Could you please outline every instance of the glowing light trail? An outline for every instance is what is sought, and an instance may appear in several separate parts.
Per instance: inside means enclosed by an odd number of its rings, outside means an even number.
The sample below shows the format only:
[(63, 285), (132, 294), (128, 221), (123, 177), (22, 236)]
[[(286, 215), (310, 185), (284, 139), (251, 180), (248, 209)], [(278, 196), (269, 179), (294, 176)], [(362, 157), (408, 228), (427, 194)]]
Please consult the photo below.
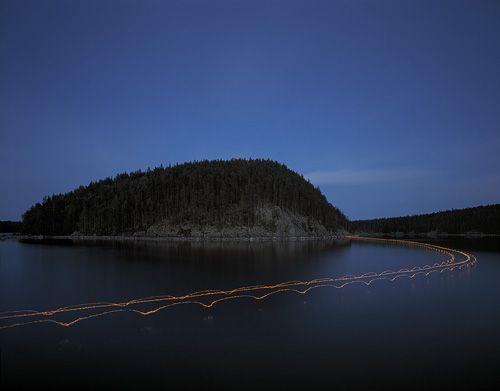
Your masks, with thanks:
[[(447, 256), (446, 260), (429, 265), (417, 266), (411, 268), (404, 268), (397, 270), (385, 270), (381, 272), (369, 272), (359, 275), (347, 275), (339, 277), (328, 277), (318, 278), (308, 281), (301, 281), (297, 280), (268, 285), (250, 285), (228, 290), (204, 290), (182, 295), (163, 295), (147, 297), (120, 302), (103, 302), (87, 303), (43, 311), (31, 310), (23, 310), (0, 312), (0, 322), (8, 323), (0, 326), (0, 330), (31, 324), (52, 323), (65, 327), (69, 327), (85, 320), (123, 312), (131, 312), (146, 316), (152, 315), (166, 309), (180, 305), (195, 304), (205, 308), (210, 308), (219, 303), (231, 300), (243, 299), (264, 300), (279, 293), (291, 292), (304, 295), (315, 289), (329, 287), (340, 289), (352, 284), (363, 284), (369, 287), (374, 281), (384, 280), (393, 281), (402, 277), (414, 278), (419, 275), (428, 276), (433, 273), (453, 270), (473, 266), (477, 261), (473, 254), (445, 247), (411, 241), (349, 236), (347, 238), (354, 241), (363, 241), (415, 247), (433, 251)], [(72, 314), (80, 315), (66, 322), (54, 319), (57, 314)], [(158, 305), (146, 311), (146, 305)]]

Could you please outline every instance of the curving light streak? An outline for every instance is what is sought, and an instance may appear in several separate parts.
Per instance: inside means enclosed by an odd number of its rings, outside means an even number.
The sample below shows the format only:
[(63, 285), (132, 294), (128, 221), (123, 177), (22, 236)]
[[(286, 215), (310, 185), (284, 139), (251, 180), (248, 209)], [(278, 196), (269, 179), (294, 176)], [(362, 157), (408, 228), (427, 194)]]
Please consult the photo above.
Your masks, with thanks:
[[(131, 312), (146, 316), (152, 315), (166, 309), (181, 305), (194, 304), (208, 309), (219, 303), (231, 300), (243, 299), (264, 300), (279, 293), (291, 292), (304, 295), (315, 289), (329, 287), (340, 289), (352, 284), (363, 284), (369, 287), (374, 281), (384, 280), (393, 281), (402, 277), (414, 278), (420, 275), (428, 276), (437, 272), (451, 271), (472, 266), (477, 262), (475, 256), (466, 252), (445, 247), (411, 241), (392, 239), (371, 238), (352, 236), (347, 236), (351, 240), (390, 244), (421, 248), (443, 254), (447, 256), (446, 260), (429, 265), (417, 266), (411, 268), (404, 268), (397, 270), (385, 270), (381, 272), (369, 272), (359, 275), (347, 275), (339, 277), (326, 277), (305, 281), (294, 280), (270, 285), (250, 285), (228, 290), (204, 290), (182, 295), (163, 295), (147, 297), (120, 302), (103, 302), (87, 303), (63, 307), (51, 310), (40, 311), (34, 310), (23, 310), (0, 312), (0, 322), (8, 323), (0, 326), (0, 330), (31, 324), (50, 323), (65, 327), (69, 327), (85, 320), (123, 312)], [(68, 321), (54, 319), (55, 315), (70, 314), (80, 315)], [(153, 309), (145, 310), (147, 305), (157, 305)]]

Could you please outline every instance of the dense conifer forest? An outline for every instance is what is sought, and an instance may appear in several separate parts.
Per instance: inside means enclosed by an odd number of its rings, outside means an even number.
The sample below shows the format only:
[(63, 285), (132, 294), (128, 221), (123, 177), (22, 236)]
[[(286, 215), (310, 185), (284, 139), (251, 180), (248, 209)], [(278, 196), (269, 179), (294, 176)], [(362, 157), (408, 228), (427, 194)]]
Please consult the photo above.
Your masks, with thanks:
[(433, 231), (452, 234), (461, 234), (473, 231), (488, 234), (500, 234), (500, 204), (494, 204), (463, 209), (451, 210), (427, 214), (399, 217), (352, 221), (349, 228), (353, 232), (365, 232), (388, 233), (398, 232), (409, 233), (427, 233)]
[(3, 221), (0, 221), (0, 233), (18, 233), (22, 232), (23, 228), (22, 227), (22, 223), (18, 221), (14, 221), (7, 220)]
[(268, 160), (233, 159), (228, 161), (205, 161), (188, 163), (119, 175), (82, 186), (68, 193), (49, 196), (23, 214), (24, 231), (31, 234), (66, 235), (74, 233), (102, 235), (132, 234), (139, 231), (146, 231), (152, 224), (165, 219), (172, 224), (184, 224), (227, 226), (251, 226), (256, 223), (255, 209), (261, 205), (270, 205), (299, 214), (320, 223), (329, 230), (334, 231), (347, 227), (348, 221), (340, 211), (329, 203), (322, 193), (300, 175), (292, 171), (282, 164)]

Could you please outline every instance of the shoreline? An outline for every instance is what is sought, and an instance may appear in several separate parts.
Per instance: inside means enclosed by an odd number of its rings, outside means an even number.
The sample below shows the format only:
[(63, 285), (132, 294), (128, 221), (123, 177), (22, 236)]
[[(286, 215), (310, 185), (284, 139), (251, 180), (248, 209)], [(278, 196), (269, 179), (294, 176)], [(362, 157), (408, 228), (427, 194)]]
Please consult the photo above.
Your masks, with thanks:
[(8, 239), (21, 241), (27, 243), (39, 243), (55, 241), (88, 242), (106, 241), (111, 242), (209, 242), (213, 243), (220, 242), (286, 242), (309, 241), (334, 240), (340, 240), (345, 239), (345, 235), (311, 236), (271, 236), (249, 237), (219, 237), (207, 236), (203, 237), (199, 236), (193, 237), (169, 236), (114, 236), (108, 235), (102, 236), (84, 235), (80, 236), (68, 235), (11, 235), (1, 239), (8, 240)]
[(474, 239), (492, 237), (500, 237), (500, 234), (471, 233), (453, 234), (443, 233), (439, 234), (429, 233), (415, 233), (411, 234), (401, 233), (384, 233), (362, 232), (357, 232), (353, 235), (362, 237), (383, 238), (410, 239), (445, 239), (451, 237), (458, 237), (463, 238)]
[(191, 237), (179, 236), (158, 236), (126, 235), (105, 235), (101, 236), (95, 235), (31, 235), (11, 233), (4, 233), (0, 234), (0, 241), (9, 240), (15, 240), (27, 243), (39, 243), (55, 241), (88, 242), (95, 242), (99, 241), (116, 242), (209, 242), (213, 243), (220, 242), (286, 242), (309, 241), (338, 240), (346, 239), (347, 236), (355, 236), (371, 238), (418, 239), (443, 239), (456, 237), (470, 239), (490, 238), (500, 237), (500, 234), (410, 234), (397, 234), (357, 232), (352, 234), (348, 233), (342, 234), (322, 236), (257, 236), (239, 237), (195, 236)]

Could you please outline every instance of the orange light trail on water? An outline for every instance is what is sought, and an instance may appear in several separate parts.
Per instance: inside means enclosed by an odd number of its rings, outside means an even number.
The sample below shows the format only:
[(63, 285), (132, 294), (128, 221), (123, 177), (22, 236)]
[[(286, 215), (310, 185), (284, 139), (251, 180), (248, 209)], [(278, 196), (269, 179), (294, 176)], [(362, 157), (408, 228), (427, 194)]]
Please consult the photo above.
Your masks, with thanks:
[[(31, 310), (23, 310), (0, 312), (0, 322), (9, 323), (0, 326), (1, 330), (32, 324), (51, 323), (66, 327), (72, 326), (82, 321), (122, 312), (131, 312), (146, 316), (152, 315), (166, 309), (181, 305), (194, 304), (206, 308), (210, 308), (221, 302), (240, 299), (252, 299), (258, 301), (264, 300), (279, 293), (291, 292), (304, 295), (315, 289), (329, 287), (340, 289), (352, 284), (360, 283), (369, 286), (375, 281), (384, 280), (393, 281), (402, 277), (414, 278), (419, 275), (429, 276), (433, 273), (473, 266), (477, 261), (475, 256), (466, 252), (445, 247), (411, 241), (392, 239), (371, 238), (352, 236), (346, 238), (355, 241), (363, 241), (421, 248), (447, 255), (447, 260), (428, 265), (418, 266), (411, 268), (403, 268), (396, 271), (392, 270), (387, 270), (380, 272), (369, 272), (359, 275), (347, 275), (339, 277), (328, 277), (318, 278), (308, 281), (301, 281), (297, 280), (268, 285), (261, 284), (240, 287), (229, 290), (204, 290), (182, 295), (163, 295), (147, 297), (120, 302), (103, 302), (87, 303), (43, 311)], [(57, 314), (82, 314), (66, 322), (54, 319)], [(143, 308), (147, 305), (158, 305), (157, 307), (147, 310)], [(455, 260), (457, 256), (463, 258), (459, 261)], [(144, 306), (141, 308), (133, 308), (137, 306)]]

